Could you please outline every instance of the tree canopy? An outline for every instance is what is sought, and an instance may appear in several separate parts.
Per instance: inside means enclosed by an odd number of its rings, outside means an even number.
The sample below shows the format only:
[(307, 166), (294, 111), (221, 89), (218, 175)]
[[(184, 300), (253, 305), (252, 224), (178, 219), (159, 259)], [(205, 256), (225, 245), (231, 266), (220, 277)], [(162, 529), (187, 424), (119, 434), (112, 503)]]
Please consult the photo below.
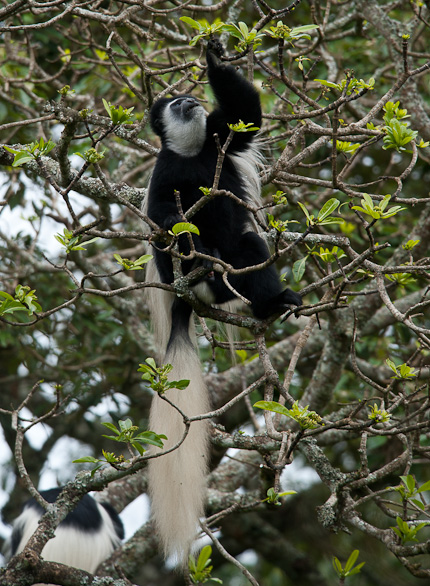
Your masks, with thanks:
[[(159, 97), (193, 93), (210, 111), (214, 101), (207, 84), (204, 48), (211, 35), (220, 36), (227, 56), (260, 90), (264, 121), (259, 133), (263, 206), (252, 211), (268, 238), (274, 261), (285, 283), (303, 296), (304, 306), (263, 322), (252, 318), (244, 302), (237, 314), (202, 304), (180, 277), (168, 289), (186, 297), (195, 310), (201, 360), (212, 402), (211, 423), (212, 460), (207, 493), (207, 517), (201, 524), (208, 548), (191, 565), (187, 583), (259, 584), (266, 586), (353, 584), (402, 586), (430, 578), (429, 434), (430, 326), (430, 94), (430, 3), (417, 0), (295, 0), (287, 6), (278, 0), (169, 1), (165, 0), (2, 0), (0, 7), (0, 422), (4, 437), (2, 487), (7, 496), (2, 518), (10, 523), (41, 482), (68, 486), (55, 515), (45, 517), (28, 549), (0, 572), (1, 585), (29, 585), (45, 580), (57, 584), (88, 584), (85, 572), (37, 561), (50, 533), (66, 515), (74, 498), (97, 490), (120, 511), (146, 491), (145, 466), (149, 444), (159, 441), (156, 430), (148, 430), (148, 410), (153, 393), (164, 389), (145, 297), (145, 265), (152, 261), (148, 242), (153, 226), (141, 209), (159, 145), (148, 124), (148, 110)], [(182, 585), (185, 579), (162, 560), (150, 518), (97, 571), (113, 585)], [(205, 184), (201, 197), (233, 197)], [(231, 344), (224, 324), (237, 326)], [(168, 234), (174, 248), (178, 234)]]

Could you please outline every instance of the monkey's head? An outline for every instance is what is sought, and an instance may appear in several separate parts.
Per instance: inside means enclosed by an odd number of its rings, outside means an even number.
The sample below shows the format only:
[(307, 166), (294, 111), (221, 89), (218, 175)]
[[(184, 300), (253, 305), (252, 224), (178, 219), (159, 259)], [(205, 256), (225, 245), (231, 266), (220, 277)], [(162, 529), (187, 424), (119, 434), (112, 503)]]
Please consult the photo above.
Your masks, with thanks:
[(152, 107), (150, 113), (150, 123), (153, 130), (161, 139), (163, 146), (184, 157), (191, 157), (196, 155), (200, 152), (206, 138), (206, 119), (207, 113), (199, 101), (192, 96), (188, 95), (182, 95), (171, 98), (163, 98), (158, 100)]

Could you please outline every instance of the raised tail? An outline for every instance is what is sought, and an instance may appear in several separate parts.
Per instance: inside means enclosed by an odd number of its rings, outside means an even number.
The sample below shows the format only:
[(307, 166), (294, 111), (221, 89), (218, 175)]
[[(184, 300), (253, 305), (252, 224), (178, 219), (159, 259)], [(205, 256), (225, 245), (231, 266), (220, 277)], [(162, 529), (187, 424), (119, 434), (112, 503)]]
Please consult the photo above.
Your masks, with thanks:
[[(148, 477), (153, 516), (166, 557), (173, 554), (179, 564), (185, 564), (193, 541), (198, 530), (198, 522), (204, 511), (205, 488), (208, 458), (208, 421), (196, 421), (191, 424), (188, 435), (178, 449), (161, 457), (149, 460)], [(169, 375), (169, 380), (190, 380), (189, 386), (184, 390), (170, 389), (165, 396), (187, 416), (193, 416), (205, 413), (209, 410), (208, 392), (203, 379), (199, 358), (195, 348), (190, 320), (191, 310), (184, 302), (165, 292), (157, 291), (162, 293), (155, 304), (151, 298), (151, 314), (158, 337), (165, 350), (163, 362), (171, 364), (173, 368)], [(168, 449), (180, 441), (186, 429), (181, 414), (156, 394), (151, 405), (149, 428), (157, 433), (164, 434), (169, 438), (164, 444), (164, 449)]]

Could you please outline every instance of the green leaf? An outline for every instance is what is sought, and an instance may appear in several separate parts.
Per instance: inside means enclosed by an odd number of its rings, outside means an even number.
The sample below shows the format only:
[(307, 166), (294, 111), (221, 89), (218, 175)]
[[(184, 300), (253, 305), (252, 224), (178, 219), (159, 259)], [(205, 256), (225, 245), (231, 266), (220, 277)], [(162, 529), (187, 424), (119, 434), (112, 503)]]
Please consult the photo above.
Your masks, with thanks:
[(109, 103), (103, 98), (102, 97), (102, 101), (105, 108), (109, 116), (111, 117), (111, 107)]
[(20, 150), (12, 149), (12, 148), (8, 146), (3, 144), (2, 146), (4, 149), (12, 154), (17, 154), (21, 152)]
[(92, 238), (82, 243), (83, 245), (87, 246), (87, 245), (92, 243), (99, 239), (99, 237), (95, 237), (93, 238)]
[(208, 561), (210, 560), (210, 556), (212, 552), (212, 550), (211, 546), (207, 545), (200, 550), (200, 553), (197, 562), (197, 570), (200, 571), (204, 570)]
[(190, 384), (190, 380), (182, 379), (184, 380), (174, 381), (170, 381), (167, 383), (167, 387), (170, 388), (174, 388), (179, 390), (183, 390), (187, 388)]
[(190, 46), (194, 46), (197, 45), (198, 41), (205, 37), (207, 35), (205, 34), (200, 34), (195, 36), (194, 36), (192, 40), (189, 42)]
[(416, 492), (421, 493), (426, 491), (430, 491), (430, 480), (426, 482), (418, 489), (418, 491)]
[(388, 204), (391, 198), (391, 196), (392, 195), (388, 194), (384, 196), (384, 198), (379, 205), (381, 211), (384, 211)]
[(140, 454), (138, 455), (142, 455), (144, 454), (146, 450), (142, 447), (140, 443), (136, 441), (132, 441), (131, 444), (134, 449)]
[(289, 417), (290, 415), (289, 409), (279, 403), (272, 401), (257, 401), (253, 406), (264, 410), (268, 410), (269, 411), (278, 413), (285, 416)]
[(305, 215), (310, 226), (314, 224), (314, 217), (310, 215), (307, 209), (301, 202), (297, 202), (300, 207)]
[(338, 558), (334, 556), (333, 557), (332, 562), (335, 570), (338, 575), (342, 575), (341, 574), (343, 570), (342, 566)]
[(157, 434), (154, 432), (149, 430), (140, 433), (132, 439), (140, 443), (153, 445), (160, 448), (163, 448), (163, 441), (161, 440), (166, 440), (168, 437), (163, 434)]
[(337, 224), (343, 224), (344, 222), (344, 220), (342, 218), (330, 217), (318, 222), (320, 225)]
[(97, 55), (102, 61), (106, 61), (109, 59), (108, 54), (104, 51), (97, 49), (95, 49), (95, 51)]
[(179, 222), (181, 223), (177, 223), (171, 228), (171, 232), (176, 235), (179, 235), (183, 233), (193, 233), (197, 235), (200, 235), (199, 229), (194, 224), (185, 222)]
[(345, 568), (344, 568), (346, 572), (350, 572), (354, 565), (359, 555), (359, 550), (355, 549), (350, 555), (345, 565)]
[(369, 209), (373, 209), (374, 208), (374, 204), (372, 199), (369, 194), (365, 193), (363, 193), (363, 199), (365, 203), (369, 206)]
[(337, 208), (339, 206), (340, 202), (337, 198), (332, 198), (325, 203), (318, 214), (318, 220), (323, 220), (328, 216), (332, 214)]
[(13, 301), (15, 299), (9, 293), (2, 291), (0, 291), (0, 297), (4, 297), (5, 299)]
[(400, 476), (400, 478), (404, 483), (411, 494), (414, 490), (416, 485), (416, 482), (413, 476), (412, 475), (408, 475), (406, 476)]
[(148, 357), (145, 361), (151, 368), (155, 370), (156, 368), (156, 363), (154, 359), (150, 357)]
[(304, 258), (298, 260), (294, 262), (292, 269), (292, 271), (295, 282), (299, 282), (302, 278), (304, 274), (306, 266), (306, 262), (308, 257), (304, 257)]
[(181, 18), (180, 16), (180, 20), (187, 24), (191, 27), (197, 30), (202, 30), (202, 28), (203, 28), (201, 24), (195, 20), (191, 18), (186, 16), (182, 16)]
[(131, 419), (129, 418), (128, 418), (124, 420), (119, 420), (118, 423), (121, 430), (122, 431), (126, 431), (130, 430), (133, 426), (133, 423)]
[(34, 160), (34, 156), (26, 152), (23, 151), (16, 154), (14, 160), (12, 164), (13, 167), (16, 167), (21, 166), (30, 161)]
[(359, 564), (354, 568), (348, 572), (348, 576), (351, 576), (359, 573), (361, 569), (365, 564), (365, 562), (362, 562)]
[(72, 463), (98, 463), (100, 460), (90, 456), (86, 456), (72, 461)]
[(247, 38), (249, 34), (249, 29), (245, 22), (240, 21), (238, 24), (239, 28), (242, 33), (244, 38)]
[(320, 79), (316, 79), (313, 81), (319, 82), (321, 85), (332, 88), (333, 89), (339, 89), (339, 84), (336, 84), (332, 82), (327, 81), (327, 80)]
[(310, 24), (308, 25), (304, 25), (297, 27), (293, 28), (291, 32), (292, 36), (293, 34), (295, 35), (304, 32), (306, 32), (318, 29), (319, 27), (319, 25)]
[[(420, 500), (416, 499), (410, 499), (411, 502), (415, 504), (415, 506), (416, 506), (423, 511), (425, 511), (425, 506)], [(419, 492), (418, 490), (417, 492)]]
[(149, 254), (145, 254), (147, 255), (143, 255), (134, 261), (133, 265), (139, 266), (148, 262), (153, 258), (153, 255)]
[(391, 360), (387, 358), (385, 362), (394, 373), (397, 374), (397, 369), (394, 362)]
[(102, 425), (106, 427), (115, 433), (119, 435), (120, 432), (118, 430), (115, 425), (109, 422), (102, 422)]
[(0, 307), (0, 315), (12, 314), (17, 311), (27, 311), (27, 308), (23, 306), (20, 302), (16, 301), (14, 301), (10, 302), (4, 301)]

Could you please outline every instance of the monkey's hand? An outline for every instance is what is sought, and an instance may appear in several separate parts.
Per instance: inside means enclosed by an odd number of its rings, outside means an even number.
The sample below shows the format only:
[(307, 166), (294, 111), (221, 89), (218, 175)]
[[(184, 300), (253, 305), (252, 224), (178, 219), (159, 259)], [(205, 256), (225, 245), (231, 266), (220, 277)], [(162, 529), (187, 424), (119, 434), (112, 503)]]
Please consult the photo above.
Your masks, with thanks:
[(164, 220), (160, 226), (163, 230), (168, 231), (176, 224), (184, 221), (182, 216), (179, 214), (169, 214)]
[(224, 53), (224, 49), (220, 41), (215, 38), (211, 38), (208, 42), (207, 46), (206, 57), (208, 65), (216, 67), (222, 65), (221, 57)]

